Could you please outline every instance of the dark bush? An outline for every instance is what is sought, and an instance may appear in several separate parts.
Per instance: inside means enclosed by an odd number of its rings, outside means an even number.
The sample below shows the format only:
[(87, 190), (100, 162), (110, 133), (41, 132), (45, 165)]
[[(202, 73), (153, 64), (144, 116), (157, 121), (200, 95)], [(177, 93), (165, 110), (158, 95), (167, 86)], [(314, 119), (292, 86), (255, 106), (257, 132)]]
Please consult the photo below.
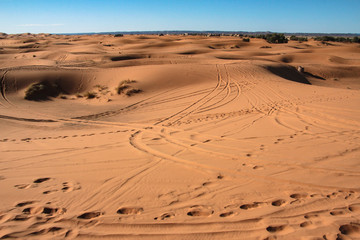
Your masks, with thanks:
[(255, 38), (263, 39), (270, 43), (287, 43), (288, 41), (284, 34), (274, 33), (270, 34), (263, 35), (265, 34), (263, 34), (255, 35)]
[(59, 94), (63, 92), (59, 86), (59, 85), (55, 83), (51, 83), (47, 81), (41, 81), (43, 82), (33, 84), (27, 89), (25, 93), (25, 97), (24, 97), (26, 100), (41, 101), (49, 100), (51, 96), (52, 97), (57, 97)]
[(248, 38), (243, 38), (243, 42), (250, 42), (250, 39)]
[(304, 41), (308, 41), (307, 37), (297, 37), (299, 36), (292, 35), (290, 38), (290, 40), (295, 41), (303, 42)]
[(123, 34), (115, 34), (114, 37), (123, 37)]
[(84, 97), (88, 99), (92, 99), (96, 97), (98, 95), (94, 92), (88, 92), (84, 94)]
[(138, 93), (141, 93), (143, 91), (140, 89), (131, 89), (127, 91), (126, 94), (127, 96), (131, 96)]
[(330, 42), (348, 42), (348, 43), (352, 42), (359, 43), (359, 38), (357, 37), (352, 38), (354, 39), (342, 37), (325, 36), (324, 36), (318, 36), (320, 37), (315, 37), (314, 40), (324, 42), (332, 41)]
[(266, 37), (267, 42), (272, 43), (287, 43), (288, 41), (284, 34), (272, 33), (274, 34), (267, 34)]
[(125, 80), (121, 81), (116, 89), (117, 94), (121, 94), (124, 93), (125, 90), (129, 88), (130, 88), (130, 84), (137, 82), (134, 80), (127, 79), (129, 80)]

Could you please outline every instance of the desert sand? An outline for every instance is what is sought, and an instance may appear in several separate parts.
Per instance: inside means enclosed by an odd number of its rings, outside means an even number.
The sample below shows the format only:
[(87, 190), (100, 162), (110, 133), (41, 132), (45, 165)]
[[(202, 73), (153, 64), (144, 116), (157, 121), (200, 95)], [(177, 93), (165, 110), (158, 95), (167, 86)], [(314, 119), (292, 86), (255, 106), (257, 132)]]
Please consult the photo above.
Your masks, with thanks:
[[(326, 44), (311, 40), (302, 43), (291, 41), (286, 44), (270, 44), (260, 39), (253, 39), (248, 43), (237, 37), (170, 36), (138, 35), (119, 37), (107, 35), (38, 35), (24, 34), (3, 36), (0, 40), (0, 73), (1, 79), (0, 114), (0, 239), (315, 239), (360, 239), (360, 45), (345, 43)], [(64, 92), (58, 96), (45, 101), (30, 101), (23, 98), (30, 85), (44, 80), (58, 84)], [(120, 95), (116, 90), (120, 83), (126, 86)], [(297, 71), (298, 65), (304, 67), (304, 74)], [(132, 89), (140, 89), (132, 94), (125, 94)], [(93, 98), (87, 98), (89, 92), (94, 94)]]

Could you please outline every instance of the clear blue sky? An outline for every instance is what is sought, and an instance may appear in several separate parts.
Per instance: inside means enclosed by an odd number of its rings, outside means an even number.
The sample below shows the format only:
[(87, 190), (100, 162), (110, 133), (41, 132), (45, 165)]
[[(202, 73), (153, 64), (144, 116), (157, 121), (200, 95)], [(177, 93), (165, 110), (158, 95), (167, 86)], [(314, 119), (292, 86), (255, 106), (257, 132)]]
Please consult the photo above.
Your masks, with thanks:
[(360, 33), (360, 0), (102, 0), (0, 0), (0, 32), (11, 33), (22, 33), (26, 32), (37, 33), (43, 32), (48, 33), (70, 33), (93, 32), (120, 31), (176, 30), (205, 30), (296, 32), (347, 33)]

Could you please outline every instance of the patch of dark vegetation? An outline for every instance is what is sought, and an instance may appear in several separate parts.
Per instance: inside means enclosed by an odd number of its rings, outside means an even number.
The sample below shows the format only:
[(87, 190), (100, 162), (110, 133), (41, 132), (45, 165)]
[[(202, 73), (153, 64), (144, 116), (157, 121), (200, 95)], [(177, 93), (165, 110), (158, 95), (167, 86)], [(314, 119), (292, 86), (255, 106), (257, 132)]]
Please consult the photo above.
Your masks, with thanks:
[(123, 92), (131, 86), (128, 85), (121, 85), (116, 88), (117, 94), (119, 94), (119, 95), (123, 93), (125, 93)]
[(120, 94), (118, 95), (125, 93), (125, 95), (130, 96), (134, 95), (135, 94), (140, 93), (143, 91), (140, 89), (134, 88), (130, 85), (133, 83), (137, 83), (135, 82), (137, 81), (128, 79), (129, 80), (126, 80), (122, 81), (116, 89), (117, 94)]
[(250, 42), (250, 38), (243, 38), (243, 42)]
[(56, 97), (62, 93), (64, 92), (61, 88), (57, 83), (53, 83), (46, 81), (41, 81), (43, 82), (33, 84), (26, 90), (24, 99), (34, 101), (43, 101), (50, 100), (50, 97)]
[(123, 37), (123, 34), (115, 34), (114, 37)]
[(256, 38), (263, 39), (270, 43), (287, 43), (288, 41), (284, 34), (277, 33), (273, 33), (271, 34), (261, 34), (253, 36), (251, 37)]
[(301, 42), (308, 41), (307, 37), (300, 37), (293, 35), (290, 37), (290, 40), (295, 41), (297, 41)]
[(259, 48), (273, 48), (270, 46), (262, 46)]
[(126, 94), (127, 96), (131, 96), (135, 94), (141, 93), (143, 91), (140, 89), (131, 89), (127, 91)]
[(356, 36), (357, 37), (349, 38), (341, 37), (325, 36), (318, 36), (320, 37), (315, 37), (314, 40), (324, 42), (338, 42), (355, 43), (360, 43), (360, 38)]

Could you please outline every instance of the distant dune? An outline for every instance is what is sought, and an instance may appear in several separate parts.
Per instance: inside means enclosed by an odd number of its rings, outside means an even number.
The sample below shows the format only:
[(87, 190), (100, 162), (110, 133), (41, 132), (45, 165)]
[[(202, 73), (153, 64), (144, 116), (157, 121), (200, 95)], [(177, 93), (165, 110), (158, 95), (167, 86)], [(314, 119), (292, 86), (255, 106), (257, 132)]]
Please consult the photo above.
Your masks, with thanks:
[(360, 239), (360, 44), (350, 43), (324, 43), (312, 40), (305, 42), (290, 41), (285, 44), (271, 44), (261, 39), (251, 39), (249, 43), (238, 37), (129, 35), (118, 37), (111, 35), (65, 35), (33, 34), (11, 35), (1, 34), (0, 39), (0, 200), (0, 239), (317, 239)]

